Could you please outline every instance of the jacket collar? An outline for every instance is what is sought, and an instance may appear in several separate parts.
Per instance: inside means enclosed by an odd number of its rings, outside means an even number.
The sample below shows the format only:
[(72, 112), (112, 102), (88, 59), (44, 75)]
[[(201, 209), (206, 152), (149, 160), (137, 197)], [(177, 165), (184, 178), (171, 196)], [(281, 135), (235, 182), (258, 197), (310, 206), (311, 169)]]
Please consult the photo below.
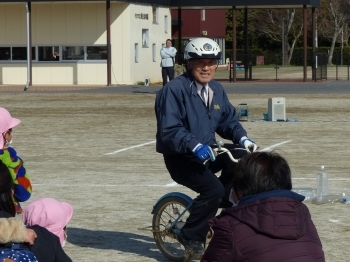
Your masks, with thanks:
[(238, 205), (242, 205), (248, 203), (255, 202), (256, 200), (260, 200), (272, 197), (284, 197), (293, 199), (298, 201), (301, 202), (305, 199), (305, 197), (290, 190), (273, 190), (275, 191), (271, 191), (260, 193), (260, 194), (245, 196), (239, 200)]
[[(192, 95), (198, 96), (197, 87), (196, 82), (189, 70), (187, 69), (184, 75), (188, 81), (189, 88), (191, 92)], [(209, 88), (209, 92), (211, 92), (211, 98), (213, 95), (213, 91), (210, 87), (214, 85), (210, 84), (213, 82), (211, 80), (210, 82), (206, 84)]]

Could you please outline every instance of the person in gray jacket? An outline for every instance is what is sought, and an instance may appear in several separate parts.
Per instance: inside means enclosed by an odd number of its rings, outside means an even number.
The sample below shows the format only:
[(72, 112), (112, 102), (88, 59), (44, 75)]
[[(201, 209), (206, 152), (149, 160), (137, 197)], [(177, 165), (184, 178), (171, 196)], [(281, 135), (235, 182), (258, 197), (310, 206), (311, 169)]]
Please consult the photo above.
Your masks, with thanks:
[(161, 48), (160, 53), (162, 59), (161, 62), (162, 72), (163, 86), (168, 82), (168, 78), (169, 76), (169, 81), (173, 79), (174, 79), (174, 74), (175, 58), (177, 51), (175, 47), (172, 47), (172, 41), (169, 39), (166, 40), (166, 45)]
[[(231, 104), (221, 84), (213, 80), (221, 54), (220, 48), (216, 42), (208, 38), (195, 38), (186, 45), (184, 55), (186, 62), (186, 72), (168, 83), (156, 93), (155, 112), (157, 120), (156, 150), (163, 155), (166, 167), (174, 181), (199, 193), (198, 197), (194, 199), (190, 215), (176, 239), (189, 251), (201, 255), (204, 251), (203, 244), (209, 229), (207, 221), (214, 217), (219, 207), (228, 207), (234, 204), (228, 201), (232, 185), (231, 181), (235, 164), (229, 158), (228, 154), (222, 154), (215, 157), (211, 148), (217, 145), (216, 134), (225, 139), (231, 140), (234, 144), (228, 143), (223, 146), (230, 150), (234, 158), (241, 158), (249, 151), (255, 151), (257, 147), (256, 143), (247, 137), (247, 132), (239, 122), (235, 107)], [(214, 174), (221, 171), (220, 178)]]

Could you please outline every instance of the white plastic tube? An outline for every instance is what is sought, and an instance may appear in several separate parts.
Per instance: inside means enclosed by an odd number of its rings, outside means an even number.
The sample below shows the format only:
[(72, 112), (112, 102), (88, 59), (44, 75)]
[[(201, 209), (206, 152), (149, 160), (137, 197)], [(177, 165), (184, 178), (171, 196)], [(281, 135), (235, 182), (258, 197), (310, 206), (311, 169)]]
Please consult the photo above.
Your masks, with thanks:
[(30, 58), (31, 60), (30, 53), (30, 38), (29, 31), (30, 33), (29, 23), (30, 15), (29, 8), (29, 4), (27, 1), (26, 6), (26, 20), (27, 28), (26, 26), (27, 34), (27, 82), (24, 88), (24, 92), (25, 91), (28, 89), (30, 82)]

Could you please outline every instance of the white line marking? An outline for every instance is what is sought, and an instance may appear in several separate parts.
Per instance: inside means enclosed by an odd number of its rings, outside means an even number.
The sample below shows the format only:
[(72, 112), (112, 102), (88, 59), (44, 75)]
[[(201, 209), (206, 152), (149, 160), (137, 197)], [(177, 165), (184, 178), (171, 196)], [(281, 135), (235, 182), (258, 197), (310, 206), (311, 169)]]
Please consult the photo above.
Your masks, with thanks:
[[(350, 181), (350, 179), (348, 178), (330, 178), (327, 180), (332, 181)], [(291, 179), (302, 180), (316, 180), (316, 175), (315, 178), (293, 178)]]
[(164, 185), (166, 186), (164, 187), (171, 187), (179, 185), (175, 182), (172, 183)]
[(292, 142), (292, 140), (287, 140), (289, 141), (286, 141), (273, 145), (270, 146), (259, 151), (266, 151), (278, 146), (279, 146), (286, 143)]
[[(164, 187), (164, 183), (163, 185), (157, 185), (155, 184), (151, 185), (147, 185), (137, 184), (139, 185), (131, 184), (74, 184), (54, 184), (55, 188), (56, 186), (59, 187), (96, 187)], [(53, 184), (31, 184), (34, 186), (38, 186), (38, 187), (42, 186), (47, 187), (45, 186), (50, 186)]]
[[(132, 184), (82, 184), (84, 183), (76, 184), (54, 184), (55, 187), (84, 187), (82, 188), (91, 187), (89, 188), (96, 187), (173, 187), (179, 185), (175, 182), (174, 182), (164, 185), (151, 184), (147, 185), (139, 184), (138, 185)], [(329, 181), (350, 181), (350, 179), (346, 178), (342, 178), (338, 179), (329, 179)], [(52, 184), (31, 184), (34, 186), (43, 187), (52, 186)], [(315, 178), (292, 178), (292, 180), (315, 180)]]
[(150, 142), (137, 145), (122, 149), (112, 152), (108, 153), (103, 154), (105, 155), (111, 155), (115, 154), (128, 150), (135, 148), (144, 146), (150, 144), (154, 143), (157, 141), (154, 141)]

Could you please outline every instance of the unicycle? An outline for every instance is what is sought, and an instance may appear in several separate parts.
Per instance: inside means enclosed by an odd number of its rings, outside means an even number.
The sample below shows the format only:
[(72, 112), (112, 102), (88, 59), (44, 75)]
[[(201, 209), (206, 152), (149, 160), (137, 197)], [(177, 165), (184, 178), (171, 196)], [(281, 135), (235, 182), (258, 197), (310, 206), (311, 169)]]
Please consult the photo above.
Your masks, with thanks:
[[(190, 214), (193, 201), (193, 199), (187, 195), (180, 192), (171, 192), (161, 197), (153, 207), (152, 212), (153, 216), (152, 223), (152, 231), (156, 245), (162, 254), (171, 261), (188, 261), (197, 256), (191, 252), (187, 250), (177, 241), (176, 236), (181, 230)], [(238, 162), (238, 160), (234, 158), (229, 150), (223, 147), (222, 148), (223, 143), (218, 143), (218, 147), (213, 149), (216, 155), (227, 153), (233, 162)]]

